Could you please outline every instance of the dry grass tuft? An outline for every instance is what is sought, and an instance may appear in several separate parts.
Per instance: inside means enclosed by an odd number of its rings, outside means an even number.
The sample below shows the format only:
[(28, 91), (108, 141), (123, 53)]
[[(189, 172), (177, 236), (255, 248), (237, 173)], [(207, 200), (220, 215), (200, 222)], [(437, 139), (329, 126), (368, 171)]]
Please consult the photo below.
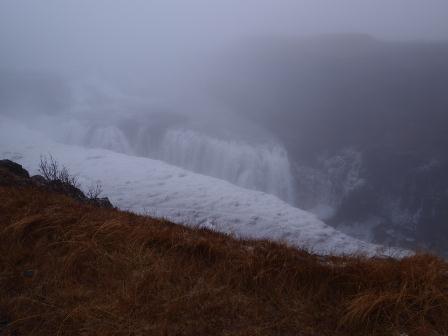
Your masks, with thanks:
[(401, 260), (354, 257), (322, 257), (267, 241), (238, 240), (206, 230), (191, 229), (166, 222), (111, 209), (103, 209), (80, 203), (59, 194), (46, 193), (35, 188), (20, 188), (2, 187), (0, 191), (0, 335), (311, 335), (446, 335), (448, 331), (448, 268), (446, 262), (431, 255), (419, 255)]

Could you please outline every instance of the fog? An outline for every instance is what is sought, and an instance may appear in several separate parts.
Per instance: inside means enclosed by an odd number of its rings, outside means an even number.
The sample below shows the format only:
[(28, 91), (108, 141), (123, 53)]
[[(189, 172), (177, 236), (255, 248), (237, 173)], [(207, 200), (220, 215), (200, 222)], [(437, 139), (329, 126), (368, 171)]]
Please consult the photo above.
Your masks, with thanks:
[(448, 2), (441, 0), (275, 0), (110, 1), (102, 0), (3, 0), (0, 4), (0, 116), (12, 118), (65, 144), (106, 149), (134, 156), (155, 158), (192, 171), (226, 180), (236, 185), (273, 194), (291, 205), (310, 211), (330, 225), (363, 239), (389, 245), (430, 248), (447, 254), (448, 228), (443, 224), (448, 218), (444, 204), (448, 201), (447, 147), (448, 72)]
[(372, 1), (340, 0), (336, 1), (324, 0), (281, 0), (277, 1), (259, 0), (235, 0), (210, 2), (205, 0), (181, 1), (142, 1), (71, 0), (65, 1), (50, 0), (36, 1), (25, 1), (3, 0), (0, 5), (0, 38), (2, 45), (2, 66), (87, 74), (96, 73), (112, 76), (118, 74), (133, 78), (139, 70), (148, 77), (154, 72), (159, 76), (165, 70), (179, 71), (182, 65), (187, 65), (191, 59), (238, 39), (261, 35), (305, 35), (352, 32), (369, 34), (381, 38), (397, 40), (442, 40), (448, 37), (448, 4), (442, 0), (380, 0)]
[(278, 1), (258, 0), (236, 0), (211, 2), (204, 0), (182, 1), (145, 1), (67, 0), (22, 1), (5, 0), (0, 3), (0, 40), (2, 48), (0, 63), (2, 68), (24, 71), (37, 71), (78, 78), (97, 77), (111, 81), (122, 90), (141, 92), (146, 96), (157, 89), (157, 96), (175, 97), (188, 89), (192, 89), (191, 81), (207, 75), (205, 66), (216, 67), (216, 63), (208, 64), (224, 54), (233, 45), (254, 37), (265, 36), (304, 36), (340, 33), (362, 33), (389, 40), (444, 40), (448, 37), (447, 1), (391, 0), (368, 1), (344, 0), (335, 1), (325, 0), (306, 1), (282, 0)]

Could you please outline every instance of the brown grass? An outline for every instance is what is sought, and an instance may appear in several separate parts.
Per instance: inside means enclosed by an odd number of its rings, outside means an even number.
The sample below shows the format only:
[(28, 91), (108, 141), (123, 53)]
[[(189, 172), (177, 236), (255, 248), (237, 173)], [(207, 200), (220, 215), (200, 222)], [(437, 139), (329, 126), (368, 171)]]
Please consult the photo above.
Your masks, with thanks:
[(31, 188), (5, 188), (0, 188), (0, 322), (0, 335), (320, 335), (448, 335), (448, 266), (442, 259), (428, 255), (419, 255), (401, 260), (354, 257), (321, 257), (268, 241), (244, 241), (205, 230), (194, 230), (167, 222), (139, 216), (116, 210), (102, 209), (79, 203), (66, 197)]

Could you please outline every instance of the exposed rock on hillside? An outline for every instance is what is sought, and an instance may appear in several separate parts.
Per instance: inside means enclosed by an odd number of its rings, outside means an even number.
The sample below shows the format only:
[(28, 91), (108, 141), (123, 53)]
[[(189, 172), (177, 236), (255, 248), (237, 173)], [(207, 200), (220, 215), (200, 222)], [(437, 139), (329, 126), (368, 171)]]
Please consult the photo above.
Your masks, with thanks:
[(24, 169), (21, 165), (10, 160), (0, 160), (0, 186), (33, 186), (46, 189), (46, 190), (59, 193), (64, 194), (84, 203), (87, 203), (106, 208), (113, 208), (113, 206), (107, 197), (102, 198), (96, 197), (87, 197), (82, 190), (72, 184), (58, 180), (49, 180), (40, 175), (30, 176), (27, 170)]

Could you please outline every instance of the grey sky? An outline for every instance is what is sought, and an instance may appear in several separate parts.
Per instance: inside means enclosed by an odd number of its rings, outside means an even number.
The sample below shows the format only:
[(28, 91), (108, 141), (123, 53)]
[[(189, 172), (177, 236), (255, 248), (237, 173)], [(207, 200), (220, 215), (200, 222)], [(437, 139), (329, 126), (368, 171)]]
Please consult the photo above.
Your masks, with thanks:
[(379, 38), (394, 39), (448, 39), (448, 1), (444, 0), (131, 0), (1, 0), (0, 5), (0, 39), (1, 51), (0, 66), (6, 67), (80, 70), (87, 71), (102, 69), (140, 67), (144, 65), (156, 68), (163, 64), (173, 66), (180, 57), (193, 56), (197, 50), (215, 46), (227, 41), (252, 35), (275, 34), (299, 35), (354, 32), (371, 34)]

